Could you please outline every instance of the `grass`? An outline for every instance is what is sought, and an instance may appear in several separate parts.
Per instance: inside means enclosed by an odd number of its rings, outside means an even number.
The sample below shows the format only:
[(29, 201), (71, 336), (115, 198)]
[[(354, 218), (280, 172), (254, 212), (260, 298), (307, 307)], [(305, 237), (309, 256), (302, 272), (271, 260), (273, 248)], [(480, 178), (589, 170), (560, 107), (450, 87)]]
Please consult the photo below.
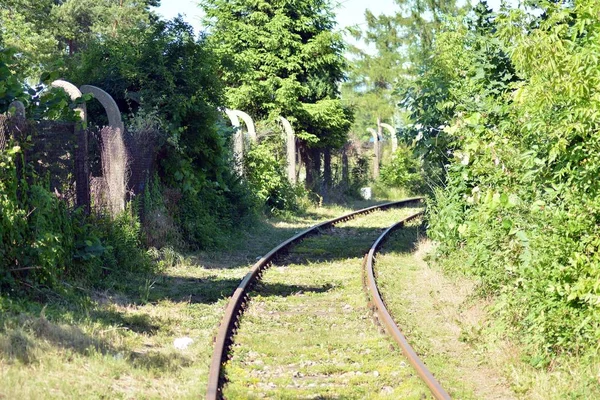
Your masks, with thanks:
[[(587, 399), (600, 399), (600, 357), (597, 351), (592, 349), (587, 355), (563, 354), (554, 359), (546, 368), (536, 368), (530, 364), (531, 357), (527, 355), (527, 346), (520, 341), (519, 333), (494, 316), (493, 299), (488, 299), (483, 308), (486, 317), (464, 331), (463, 340), (471, 345), (478, 352), (498, 355), (490, 358), (490, 363), (503, 372), (517, 398), (537, 400)], [(459, 253), (444, 261), (444, 271), (454, 276), (460, 274), (457, 265), (450, 267), (448, 263), (461, 263), (465, 258)], [(482, 302), (478, 293), (465, 304), (472, 306)], [(479, 291), (481, 283), (477, 281), (472, 281), (473, 293)], [(443, 266), (432, 266), (439, 270)]]
[[(85, 287), (70, 287), (68, 295), (52, 293), (45, 294), (42, 301), (16, 298), (0, 293), (0, 399), (107, 398), (113, 399), (162, 398), (197, 398), (205, 393), (213, 339), (229, 296), (257, 258), (285, 239), (319, 221), (339, 215), (363, 204), (316, 208), (300, 216), (265, 221), (231, 239), (225, 249), (182, 256), (168, 249), (153, 253), (162, 260), (163, 269), (160, 274), (144, 276), (129, 275), (108, 283), (110, 289), (100, 291)], [(194, 341), (185, 351), (174, 348), (174, 339), (189, 336)]]
[[(475, 296), (478, 282), (456, 275), (449, 275), (440, 270), (438, 266), (424, 261), (425, 256), (433, 249), (433, 244), (422, 236), (423, 230), (415, 224), (398, 231), (386, 243), (376, 261), (376, 271), (379, 286), (387, 305), (416, 351), (423, 356), (423, 360), (453, 397), (459, 399), (583, 399), (600, 398), (600, 363), (597, 357), (593, 359), (581, 359), (574, 357), (564, 357), (546, 369), (536, 369), (522, 360), (523, 349), (507, 335), (507, 331), (493, 316), (487, 302)], [(415, 318), (425, 314), (428, 318)]]
[(453, 282), (442, 275), (435, 274), (422, 259), (425, 249), (430, 243), (425, 241), (420, 221), (416, 221), (393, 234), (383, 247), (376, 259), (375, 267), (379, 288), (389, 310), (413, 347), (434, 375), (453, 398), (462, 399), (509, 399), (513, 397), (501, 373), (486, 365), (485, 358), (461, 341), (461, 331), (472, 321), (480, 316), (476, 310), (464, 310), (460, 308), (468, 296), (470, 285), (466, 282)]
[(336, 226), (329, 235), (309, 238), (294, 248), (286, 258), (266, 272), (261, 283), (254, 290), (249, 307), (242, 318), (240, 328), (236, 336), (231, 360), (226, 364), (226, 373), (229, 379), (224, 391), (225, 397), (233, 399), (275, 398), (282, 399), (362, 399), (397, 398), (416, 399), (429, 398), (429, 392), (399, 351), (393, 349), (393, 344), (374, 322), (362, 286), (361, 268), (363, 255), (383, 229), (415, 210), (403, 209), (376, 213)]
[[(163, 266), (161, 274), (123, 277), (110, 283), (108, 291), (70, 285), (67, 294), (44, 293), (40, 300), (16, 298), (0, 292), (0, 399), (121, 399), (196, 398), (204, 396), (214, 336), (230, 294), (255, 261), (277, 244), (316, 222), (371, 204), (360, 202), (343, 206), (329, 206), (312, 209), (302, 215), (265, 221), (233, 238), (223, 250), (181, 256), (169, 248), (153, 252)], [(406, 361), (373, 322), (360, 287), (360, 270), (363, 253), (381, 231), (408, 211), (379, 212), (338, 226), (326, 237), (311, 237), (297, 246), (280, 265), (267, 270), (264, 283), (257, 287), (251, 305), (242, 323), (232, 361), (227, 366), (231, 381), (226, 390), (230, 398), (421, 398), (430, 396)], [(458, 276), (450, 276), (422, 260), (430, 243), (421, 239), (415, 224), (388, 240), (375, 265), (385, 300), (418, 352), (454, 398), (600, 399), (600, 362), (597, 356), (588, 358), (562, 357), (546, 369), (536, 369), (521, 360), (522, 350), (507, 335), (505, 329), (488, 315), (487, 303), (473, 296), (477, 283)], [(175, 338), (190, 337), (194, 343), (182, 351), (173, 346)]]

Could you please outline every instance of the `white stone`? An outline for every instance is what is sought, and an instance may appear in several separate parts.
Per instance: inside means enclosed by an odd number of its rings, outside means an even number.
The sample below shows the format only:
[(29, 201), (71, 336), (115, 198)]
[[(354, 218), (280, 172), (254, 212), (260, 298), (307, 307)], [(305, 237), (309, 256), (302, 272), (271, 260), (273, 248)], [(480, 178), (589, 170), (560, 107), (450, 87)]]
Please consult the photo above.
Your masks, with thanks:
[(193, 343), (193, 339), (188, 337), (182, 337), (174, 340), (173, 345), (176, 349), (183, 350), (184, 350), (188, 347)]
[(361, 188), (360, 191), (361, 197), (365, 200), (371, 200), (372, 196), (372, 191), (370, 187), (363, 187), (365, 188)]

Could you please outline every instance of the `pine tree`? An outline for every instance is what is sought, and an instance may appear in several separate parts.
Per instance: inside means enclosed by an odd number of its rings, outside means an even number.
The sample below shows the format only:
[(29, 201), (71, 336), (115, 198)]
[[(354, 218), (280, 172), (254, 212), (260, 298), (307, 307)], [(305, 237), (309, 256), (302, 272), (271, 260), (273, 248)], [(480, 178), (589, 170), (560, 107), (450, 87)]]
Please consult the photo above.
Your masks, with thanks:
[(226, 96), (229, 107), (241, 109), (260, 119), (274, 119), (281, 114), (287, 117), (295, 126), (297, 136), (301, 139), (300, 150), (307, 167), (307, 186), (314, 186), (320, 171), (321, 149), (341, 147), (345, 142), (353, 114), (340, 103), (338, 87), (344, 76), (345, 61), (343, 55), (344, 45), (340, 34), (334, 31), (335, 23), (331, 2), (327, 0), (200, 0), (206, 14), (205, 22), (210, 33), (209, 40), (221, 61), (221, 75), (227, 87)]
[(157, 19), (149, 7), (160, 5), (160, 0), (6, 0), (0, 3), (0, 30), (6, 46), (16, 49), (21, 61), (21, 67), (27, 75), (34, 76), (45, 69), (61, 66), (63, 57), (74, 54), (85, 47), (90, 42), (110, 35), (114, 37), (123, 31), (148, 27), (150, 23)]
[(375, 48), (375, 53), (371, 54), (369, 50), (364, 50), (354, 46), (349, 49), (354, 60), (350, 65), (348, 82), (343, 87), (344, 100), (353, 105), (357, 112), (354, 128), (354, 131), (366, 137), (371, 137), (366, 132), (367, 128), (373, 127), (376, 121), (388, 121), (393, 117), (399, 100), (394, 95), (394, 90), (403, 72), (406, 56), (403, 51), (404, 40), (395, 17), (386, 15), (376, 16), (367, 9), (365, 15), (367, 26), (364, 32), (351, 28), (351, 32), (355, 38), (361, 40), (367, 45)]

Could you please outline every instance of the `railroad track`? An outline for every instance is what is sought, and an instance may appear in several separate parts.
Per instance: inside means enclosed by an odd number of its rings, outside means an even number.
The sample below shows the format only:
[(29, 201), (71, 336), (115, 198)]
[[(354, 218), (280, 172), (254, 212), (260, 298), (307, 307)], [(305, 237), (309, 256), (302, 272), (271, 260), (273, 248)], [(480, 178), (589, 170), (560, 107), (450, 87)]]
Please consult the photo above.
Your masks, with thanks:
[(409, 361), (423, 381), (428, 387), (435, 398), (439, 400), (448, 400), (450, 397), (418, 356), (392, 317), (385, 304), (378, 289), (375, 274), (375, 266), (376, 254), (379, 249), (388, 238), (391, 233), (403, 227), (408, 222), (409, 222), (423, 215), (423, 210), (403, 219), (390, 227), (381, 234), (374, 243), (365, 257), (363, 267), (365, 290), (366, 288), (378, 320), (388, 333), (400, 347)]
[[(321, 223), (296, 235), (282, 243), (259, 260), (241, 282), (233, 294), (227, 307), (214, 344), (214, 350), (210, 367), (209, 378), (206, 398), (210, 400), (222, 398), (222, 389), (226, 380), (224, 375), (223, 366), (227, 360), (229, 351), (238, 326), (239, 318), (243, 312), (248, 301), (250, 291), (255, 284), (260, 281), (263, 272), (278, 258), (287, 252), (291, 247), (310, 236), (317, 234), (340, 223), (377, 211), (398, 207), (416, 205), (422, 202), (423, 198), (412, 198), (359, 210)], [(398, 342), (411, 363), (437, 399), (449, 399), (448, 395), (443, 390), (424, 365), (418, 358), (387, 312), (376, 287), (375, 276), (373, 269), (375, 253), (390, 232), (400, 228), (407, 222), (420, 216), (422, 211), (412, 215), (386, 230), (383, 235), (379, 237), (365, 258), (365, 282), (367, 287), (375, 289), (369, 292), (377, 312), (378, 318), (394, 338)]]

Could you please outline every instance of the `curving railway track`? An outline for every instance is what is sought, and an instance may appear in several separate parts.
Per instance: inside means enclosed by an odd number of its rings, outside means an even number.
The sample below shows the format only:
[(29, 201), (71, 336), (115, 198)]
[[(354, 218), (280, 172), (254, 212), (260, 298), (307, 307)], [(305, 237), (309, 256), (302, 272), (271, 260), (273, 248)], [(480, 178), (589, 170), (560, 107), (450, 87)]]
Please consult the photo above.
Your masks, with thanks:
[[(210, 400), (223, 398), (223, 386), (226, 380), (223, 367), (228, 358), (230, 349), (239, 324), (239, 318), (246, 308), (251, 290), (260, 280), (266, 269), (292, 249), (294, 245), (311, 236), (318, 235), (326, 230), (344, 222), (378, 211), (399, 207), (407, 207), (422, 204), (422, 198), (411, 198), (403, 200), (367, 208), (326, 221), (304, 231), (287, 240), (272, 250), (258, 261), (240, 283), (229, 301), (214, 344), (214, 350), (210, 367), (208, 386), (206, 398)], [(405, 223), (421, 216), (424, 211), (419, 211), (403, 219), (386, 230), (374, 243), (364, 260), (364, 282), (378, 319), (388, 332), (400, 346), (408, 359), (436, 399), (450, 399), (449, 395), (443, 389), (416, 354), (393, 320), (386, 308), (377, 288), (374, 268), (376, 252), (390, 233), (403, 227)]]

